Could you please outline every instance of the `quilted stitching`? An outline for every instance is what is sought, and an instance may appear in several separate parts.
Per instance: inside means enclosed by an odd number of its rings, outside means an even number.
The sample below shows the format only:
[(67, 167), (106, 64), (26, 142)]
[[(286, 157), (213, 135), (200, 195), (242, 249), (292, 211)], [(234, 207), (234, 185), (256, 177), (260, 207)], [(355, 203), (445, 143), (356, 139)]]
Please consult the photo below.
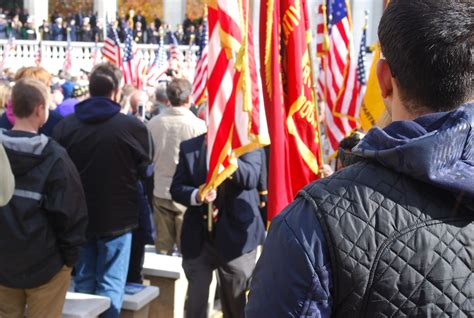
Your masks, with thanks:
[[(442, 191), (400, 174), (395, 173), (381, 166), (366, 162), (343, 170), (331, 177), (312, 184), (304, 190), (315, 202), (322, 217), (321, 221), (330, 233), (327, 239), (335, 253), (335, 259), (331, 260), (333, 267), (335, 317), (353, 317), (355, 312), (362, 310), (364, 296), (369, 300), (365, 317), (443, 317), (474, 317), (474, 277), (471, 266), (474, 249), (474, 224), (472, 215), (468, 221), (444, 223), (432, 221), (452, 216), (454, 200)], [(425, 223), (434, 224), (411, 229), (416, 224)], [(371, 272), (374, 276), (373, 284), (367, 287)], [(381, 255), (378, 263), (374, 263), (377, 253)], [(387, 244), (389, 237), (396, 237), (391, 244)], [(430, 248), (424, 251), (429, 242)]]

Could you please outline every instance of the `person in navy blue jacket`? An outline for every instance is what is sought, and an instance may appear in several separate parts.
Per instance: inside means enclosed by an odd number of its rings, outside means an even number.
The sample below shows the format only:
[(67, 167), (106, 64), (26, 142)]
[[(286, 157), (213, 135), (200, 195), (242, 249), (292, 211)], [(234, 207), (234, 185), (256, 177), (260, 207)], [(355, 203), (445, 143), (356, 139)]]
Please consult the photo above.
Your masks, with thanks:
[[(324, 318), (331, 317), (472, 317), (474, 288), (473, 263), (474, 239), (474, 101), (472, 79), (474, 74), (472, 1), (446, 0), (391, 0), (383, 16), (378, 31), (383, 58), (378, 61), (377, 74), (382, 96), (393, 122), (384, 129), (374, 127), (352, 150), (358, 161), (328, 177), (306, 186), (286, 209), (274, 218), (253, 277), (246, 312), (247, 318), (282, 317)], [(331, 0), (333, 5), (341, 0)]]
[[(170, 191), (174, 200), (188, 207), (185, 213), (182, 227), (181, 244), (183, 259), (183, 268), (189, 283), (187, 300), (185, 305), (186, 317), (201, 318), (207, 317), (207, 303), (213, 270), (217, 268), (220, 284), (220, 292), (224, 317), (244, 317), (245, 295), (255, 264), (257, 246), (264, 242), (264, 227), (259, 211), (259, 195), (257, 189), (261, 167), (261, 154), (257, 150), (243, 155), (238, 160), (238, 168), (231, 177), (218, 187), (217, 192), (212, 191), (204, 199), (205, 203), (200, 202), (198, 188), (205, 183), (207, 173), (206, 158), (205, 134), (180, 143), (179, 162), (172, 183)], [(218, 211), (214, 221), (212, 234), (207, 231), (207, 202), (212, 202)]]

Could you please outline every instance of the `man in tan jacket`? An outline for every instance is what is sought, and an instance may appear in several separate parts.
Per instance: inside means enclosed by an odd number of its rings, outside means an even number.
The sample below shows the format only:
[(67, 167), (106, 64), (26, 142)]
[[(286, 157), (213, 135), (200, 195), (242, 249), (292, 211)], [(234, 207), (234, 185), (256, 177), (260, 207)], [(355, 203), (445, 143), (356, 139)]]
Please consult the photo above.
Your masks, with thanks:
[(206, 132), (206, 125), (204, 121), (196, 117), (190, 110), (191, 102), (192, 86), (190, 82), (184, 79), (175, 79), (168, 84), (167, 93), (171, 105), (158, 116), (153, 118), (148, 124), (148, 128), (152, 135), (155, 146), (155, 154), (154, 161), (155, 165), (154, 188), (154, 215), (157, 232), (157, 237), (155, 243), (157, 252), (170, 254), (175, 244), (180, 251), (180, 242), (181, 228), (184, 211), (187, 209), (182, 205), (175, 202), (171, 199), (170, 190), (172, 179), (178, 163), (179, 153), (179, 147), (181, 142), (200, 135)]

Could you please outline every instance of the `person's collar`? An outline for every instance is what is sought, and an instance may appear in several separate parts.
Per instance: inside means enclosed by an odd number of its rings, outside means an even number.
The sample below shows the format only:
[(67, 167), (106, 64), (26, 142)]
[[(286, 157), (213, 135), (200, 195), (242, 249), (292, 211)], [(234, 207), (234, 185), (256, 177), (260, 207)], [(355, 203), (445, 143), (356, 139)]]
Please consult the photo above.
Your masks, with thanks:
[(166, 109), (167, 112), (177, 114), (185, 114), (192, 113), (188, 107), (184, 106), (171, 106)]

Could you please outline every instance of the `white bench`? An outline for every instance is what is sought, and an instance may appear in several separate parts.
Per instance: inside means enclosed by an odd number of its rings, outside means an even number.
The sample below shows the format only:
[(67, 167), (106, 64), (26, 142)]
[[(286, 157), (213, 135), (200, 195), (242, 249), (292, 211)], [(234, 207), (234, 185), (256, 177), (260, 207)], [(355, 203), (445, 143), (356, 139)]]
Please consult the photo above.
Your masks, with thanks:
[(150, 285), (159, 287), (161, 296), (152, 301), (150, 311), (150, 317), (157, 318), (180, 318), (184, 317), (184, 304), (188, 283), (185, 277), (182, 267), (182, 258), (179, 257), (156, 254), (154, 246), (147, 246), (145, 256), (143, 268), (143, 273), (146, 279), (150, 281)]
[(97, 317), (102, 313), (109, 309), (111, 304), (111, 300), (107, 297), (71, 292), (67, 292), (65, 302), (62, 313), (62, 318), (93, 318)]
[(120, 316), (122, 318), (148, 318), (149, 316), (150, 305), (152, 301), (158, 297), (160, 292), (159, 288), (155, 286), (144, 286), (143, 290), (140, 291), (133, 295), (125, 294)]

